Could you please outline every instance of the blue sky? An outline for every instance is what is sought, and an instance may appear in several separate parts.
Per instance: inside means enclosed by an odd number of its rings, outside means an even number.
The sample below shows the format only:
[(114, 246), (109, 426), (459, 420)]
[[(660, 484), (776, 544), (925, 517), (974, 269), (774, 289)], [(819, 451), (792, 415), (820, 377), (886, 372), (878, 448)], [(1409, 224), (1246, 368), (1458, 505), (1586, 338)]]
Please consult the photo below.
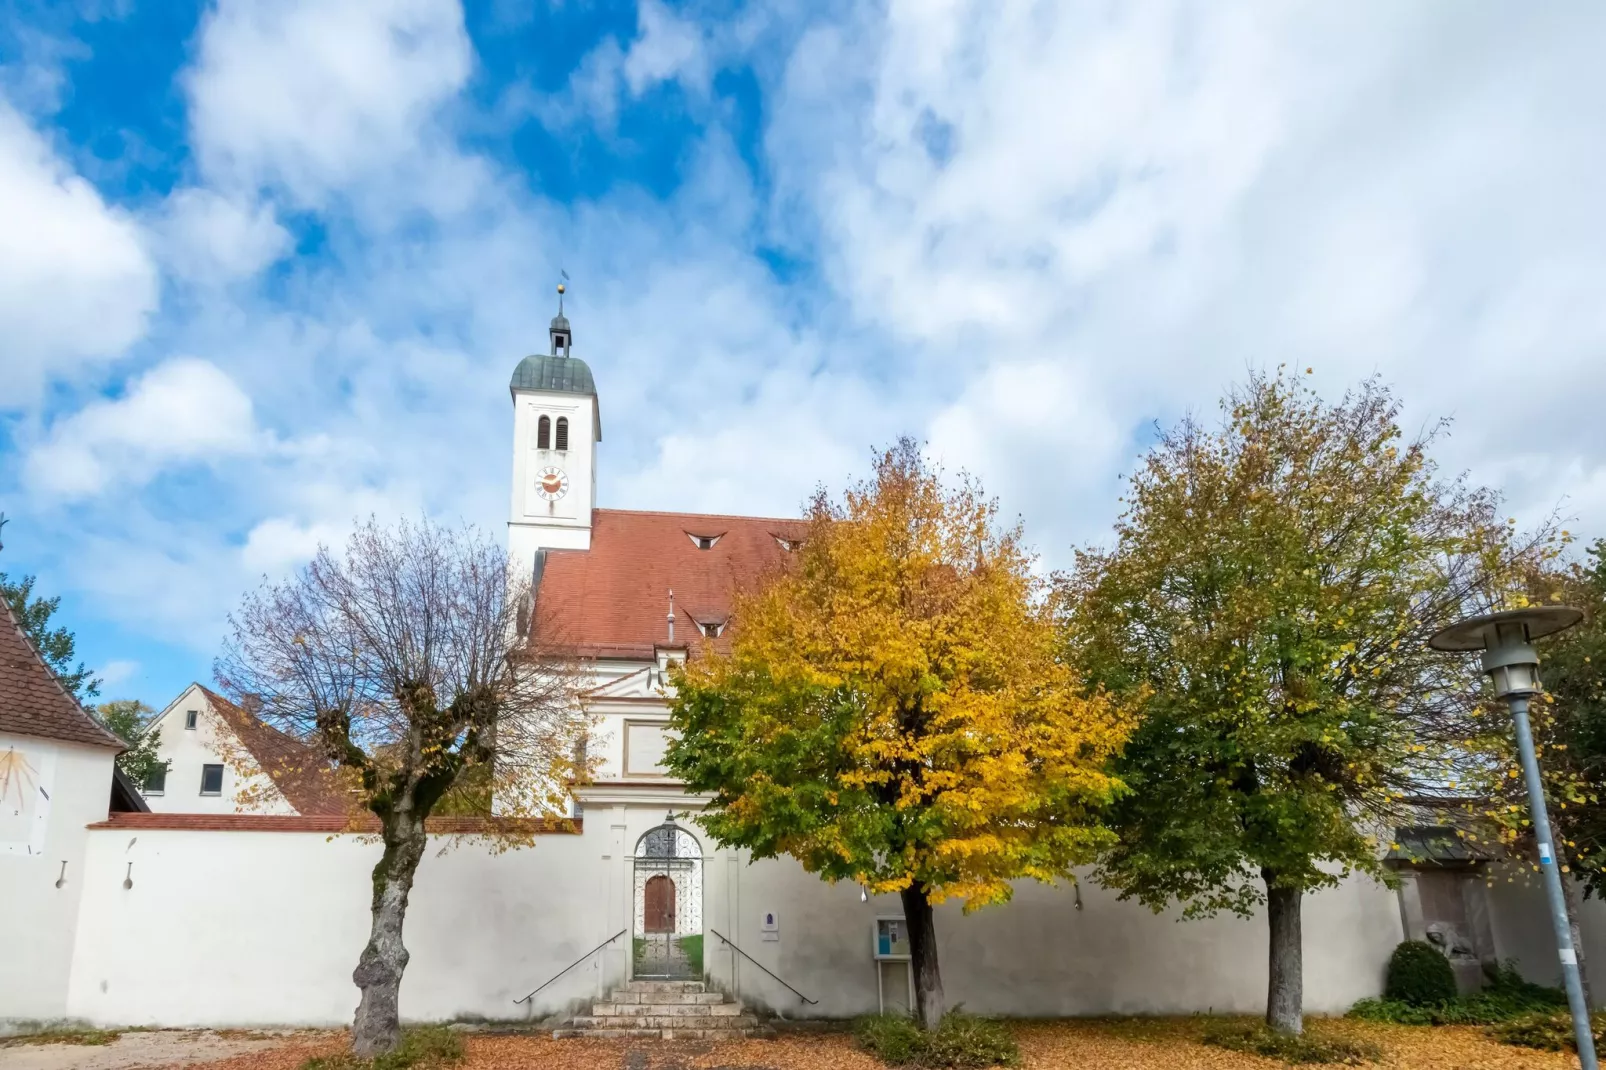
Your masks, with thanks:
[(506, 520), (511, 417), (505, 381), (520, 355), (543, 348), (559, 268), (569, 270), (576, 351), (596, 370), (603, 416), (600, 497), (607, 506), (790, 513), (814, 486), (861, 472), (871, 447), (908, 432), (986, 482), (1052, 565), (1108, 532), (1120, 486), (1156, 423), (1213, 410), (1222, 389), (1254, 368), (1290, 362), (1331, 395), (1375, 372), (1399, 388), (1411, 424), (1453, 417), (1439, 460), (1505, 492), (1513, 515), (1532, 520), (1557, 508), (1587, 535), (1605, 532), (1606, 241), (1601, 4), (1367, 3), (622, 3), (419, 0), (87, 1), (0, 6), (0, 506), (10, 517), (0, 569), (39, 575), (113, 696), (165, 704), (189, 679), (207, 679), (228, 609), (260, 578), (281, 576), (364, 514), (460, 517), (497, 529)]

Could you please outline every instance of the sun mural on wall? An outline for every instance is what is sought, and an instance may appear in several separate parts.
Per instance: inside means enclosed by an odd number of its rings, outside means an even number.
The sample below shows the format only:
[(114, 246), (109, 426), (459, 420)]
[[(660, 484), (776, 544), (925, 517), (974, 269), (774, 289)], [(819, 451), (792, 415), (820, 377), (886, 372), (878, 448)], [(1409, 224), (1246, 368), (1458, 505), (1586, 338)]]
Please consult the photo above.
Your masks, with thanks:
[(42, 852), (45, 821), (48, 815), (50, 770), (46, 767), (53, 764), (40, 756), (12, 745), (0, 752), (0, 853), (36, 854)]

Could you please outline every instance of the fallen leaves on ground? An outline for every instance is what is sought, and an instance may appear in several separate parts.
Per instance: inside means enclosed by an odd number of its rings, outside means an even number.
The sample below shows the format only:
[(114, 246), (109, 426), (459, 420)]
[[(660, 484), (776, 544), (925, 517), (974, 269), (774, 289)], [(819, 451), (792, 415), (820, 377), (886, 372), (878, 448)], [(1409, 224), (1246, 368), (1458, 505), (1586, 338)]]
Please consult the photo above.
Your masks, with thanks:
[[(809, 1032), (764, 1039), (716, 1043), (573, 1039), (557, 1041), (543, 1035), (468, 1034), (461, 1070), (880, 1070), (882, 1064), (856, 1048), (847, 1032)], [(1026, 1070), (1273, 1070), (1284, 1065), (1269, 1059), (1206, 1046), (1198, 1039), (1213, 1018), (1102, 1019), (1017, 1023), (1015, 1027)], [(1499, 1044), (1478, 1027), (1417, 1027), (1312, 1017), (1306, 1027), (1320, 1035), (1373, 1041), (1385, 1051), (1381, 1066), (1403, 1070), (1571, 1070), (1577, 1063), (1570, 1053), (1542, 1052)], [(348, 1042), (344, 1033), (295, 1035), (284, 1046), (205, 1064), (205, 1070), (297, 1070), (308, 1057), (338, 1050)]]

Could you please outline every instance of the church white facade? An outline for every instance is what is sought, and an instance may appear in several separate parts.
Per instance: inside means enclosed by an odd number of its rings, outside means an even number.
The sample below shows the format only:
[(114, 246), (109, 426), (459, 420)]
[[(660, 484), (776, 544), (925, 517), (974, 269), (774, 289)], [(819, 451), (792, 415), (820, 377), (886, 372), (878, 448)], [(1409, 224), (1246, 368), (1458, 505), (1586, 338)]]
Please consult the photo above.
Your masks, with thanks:
[[(601, 399), (591, 368), (571, 353), (572, 333), (560, 310), (547, 353), (523, 359), (511, 377), (513, 452), (508, 544), (512, 562), (533, 584), (532, 621), (559, 623), (594, 675), (586, 699), (600, 769), (578, 792), (577, 816), (524, 848), (498, 852), (443, 836), (421, 864), (403, 935), (412, 955), (402, 987), (402, 1014), (412, 1020), (541, 1020), (564, 1014), (629, 977), (701, 976), (751, 1005), (787, 1016), (849, 1016), (909, 1001), (897, 899), (819, 881), (788, 860), (757, 861), (711, 843), (690, 817), (703, 804), (664, 773), (665, 671), (671, 661), (726, 642), (732, 590), (784, 559), (797, 534), (798, 520), (598, 509)], [(180, 803), (171, 777), (155, 813), (108, 812), (106, 742), (30, 714), (27, 695), (12, 699), (0, 665), (0, 758), (10, 749), (55, 778), (52, 807), (18, 812), (0, 861), (0, 994), (0, 1025), (69, 1018), (99, 1025), (319, 1025), (348, 1023), (358, 994), (349, 977), (367, 936), (371, 869), (380, 847), (317, 806), (314, 784), (287, 784), (284, 809), (243, 813)], [(949, 999), (979, 1013), (1031, 1016), (1260, 1011), (1266, 998), (1267, 940), (1264, 917), (1186, 921), (1127, 903), (1090, 883), (1050, 887), (1023, 881), (1013, 902), (964, 917), (955, 903), (938, 910), (939, 952)], [(1540, 892), (1520, 884), (1486, 887), (1479, 864), (1448, 862), (1429, 878), (1408, 873), (1399, 891), (1356, 877), (1305, 901), (1306, 1009), (1333, 1014), (1380, 990), (1386, 958), (1401, 939), (1436, 923), (1485, 958), (1514, 958), (1534, 980), (1556, 979)], [(1592, 902), (1585, 947), (1595, 962), (1606, 961), (1606, 931)], [(180, 697), (164, 719), (164, 735), (184, 714), (206, 693)]]

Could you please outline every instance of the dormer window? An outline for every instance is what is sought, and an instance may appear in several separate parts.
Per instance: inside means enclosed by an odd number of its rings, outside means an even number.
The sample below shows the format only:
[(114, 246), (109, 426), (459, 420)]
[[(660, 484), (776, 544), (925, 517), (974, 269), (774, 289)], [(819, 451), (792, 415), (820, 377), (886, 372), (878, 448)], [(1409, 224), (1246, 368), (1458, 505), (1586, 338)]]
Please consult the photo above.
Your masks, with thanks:
[(541, 415), (538, 421), (537, 432), (537, 448), (544, 450), (551, 448), (551, 420), (547, 415)]
[(559, 451), (566, 451), (569, 447), (569, 423), (566, 417), (559, 417), (556, 422), (555, 449)]
[(723, 536), (724, 533), (713, 535), (701, 535), (688, 532), (688, 536), (699, 550), (711, 550)]
[(787, 552), (795, 551), (801, 545), (801, 540), (782, 536), (772, 533), (772, 536), (780, 548)]
[(722, 620), (717, 622), (697, 622), (697, 626), (704, 637), (710, 639), (717, 638), (722, 634), (726, 627), (727, 621)]

